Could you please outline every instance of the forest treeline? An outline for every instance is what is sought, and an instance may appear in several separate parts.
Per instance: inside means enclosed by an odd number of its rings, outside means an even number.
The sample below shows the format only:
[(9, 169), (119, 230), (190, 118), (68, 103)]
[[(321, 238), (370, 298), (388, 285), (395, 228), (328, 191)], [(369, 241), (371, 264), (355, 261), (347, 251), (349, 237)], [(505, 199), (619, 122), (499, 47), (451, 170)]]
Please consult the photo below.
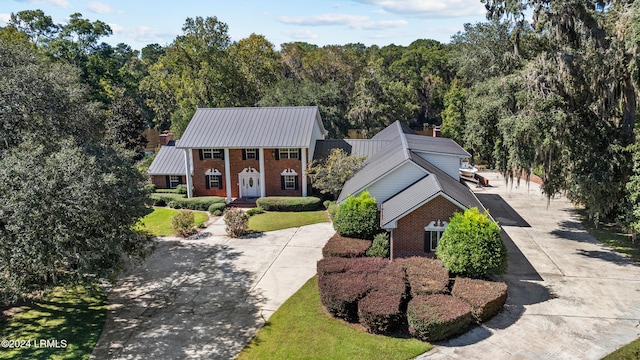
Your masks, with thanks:
[(187, 18), (180, 34), (168, 45), (150, 44), (138, 52), (126, 44), (110, 45), (102, 41), (112, 33), (107, 24), (74, 13), (67, 24), (56, 24), (43, 11), (24, 11), (12, 14), (8, 25), (0, 29), (0, 42), (28, 47), (45, 62), (70, 64), (79, 69), (81, 81), (88, 87), (90, 100), (105, 113), (105, 136), (129, 142), (130, 149), (140, 145), (139, 130), (144, 127), (169, 128), (179, 136), (198, 107), (272, 106), (318, 105), (330, 137), (345, 137), (349, 129), (358, 129), (369, 137), (397, 119), (415, 128), (441, 124), (443, 135), (454, 139), (472, 153), (476, 162), (484, 162), (510, 176), (534, 172), (544, 179), (543, 191), (550, 197), (561, 193), (585, 207), (594, 221), (604, 217), (619, 221), (634, 233), (640, 230), (640, 158), (635, 134), (639, 85), (640, 3), (634, 1), (482, 0), (487, 9), (487, 22), (468, 24), (446, 44), (421, 38), (408, 45), (367, 46), (360, 44), (318, 46), (303, 42), (283, 43), (278, 49), (262, 35), (257, 34), (232, 42), (227, 24), (213, 16)]

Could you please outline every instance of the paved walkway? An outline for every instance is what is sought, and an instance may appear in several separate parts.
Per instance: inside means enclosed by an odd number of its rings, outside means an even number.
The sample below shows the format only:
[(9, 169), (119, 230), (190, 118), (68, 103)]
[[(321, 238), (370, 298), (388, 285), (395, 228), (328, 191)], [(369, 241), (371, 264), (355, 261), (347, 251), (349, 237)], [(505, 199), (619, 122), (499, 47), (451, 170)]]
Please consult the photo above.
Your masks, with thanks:
[(570, 202), (563, 198), (552, 199), (549, 205), (536, 184), (507, 187), (501, 176), (491, 173), (486, 175), (493, 187), (477, 190), (478, 197), (490, 210), (492, 215), (502, 224), (510, 258), (508, 274), (504, 277), (509, 285), (509, 294), (505, 310), (482, 326), (448, 342), (438, 343), (434, 350), (419, 357), (421, 359), (598, 359), (640, 336), (640, 268), (594, 239), (582, 226)]
[(109, 308), (106, 324), (92, 355), (94, 359), (231, 359), (237, 354), (278, 307), (316, 273), (316, 261), (321, 258), (321, 249), (334, 232), (330, 222), (266, 233), (244, 239), (231, 239), (224, 235), (224, 226), (220, 220), (192, 239), (161, 238), (154, 253), (141, 265), (122, 277), (108, 294)]

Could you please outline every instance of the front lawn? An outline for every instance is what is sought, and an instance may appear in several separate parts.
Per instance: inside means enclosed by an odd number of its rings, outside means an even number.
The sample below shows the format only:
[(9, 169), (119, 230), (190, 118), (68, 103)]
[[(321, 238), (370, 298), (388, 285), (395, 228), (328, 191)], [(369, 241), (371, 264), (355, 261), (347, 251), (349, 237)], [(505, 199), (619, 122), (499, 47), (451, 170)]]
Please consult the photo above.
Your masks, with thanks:
[(258, 331), (256, 335), (240, 354), (237, 359), (396, 359), (410, 359), (432, 349), (430, 344), (414, 339), (396, 338), (369, 334), (364, 332), (333, 318), (322, 310), (320, 301), (316, 276), (311, 279), (273, 314), (266, 325)]
[(0, 322), (0, 340), (23, 340), (22, 348), (9, 348), (3, 341), (3, 347), (0, 351), (0, 359), (88, 359), (100, 336), (106, 317), (106, 297), (103, 291), (96, 285), (83, 286), (80, 285), (68, 288), (56, 287), (40, 301), (25, 305), (22, 310), (17, 312)]
[[(159, 207), (154, 207), (152, 212), (141, 219), (141, 228), (149, 232), (155, 236), (171, 236), (174, 232), (172, 228), (171, 221), (172, 217), (180, 211), (175, 209)], [(208, 216), (207, 212), (198, 211), (194, 211), (195, 224), (208, 221)]]
[(326, 211), (309, 211), (305, 212), (268, 212), (251, 216), (248, 223), (249, 230), (256, 232), (263, 232), (283, 229), (324, 222), (328, 222), (329, 219)]

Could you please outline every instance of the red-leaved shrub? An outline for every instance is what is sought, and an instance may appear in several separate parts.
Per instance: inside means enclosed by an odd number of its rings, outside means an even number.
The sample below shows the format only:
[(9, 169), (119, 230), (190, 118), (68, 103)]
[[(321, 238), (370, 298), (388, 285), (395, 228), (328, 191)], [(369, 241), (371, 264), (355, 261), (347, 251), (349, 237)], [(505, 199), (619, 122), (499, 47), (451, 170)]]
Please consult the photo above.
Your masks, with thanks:
[(358, 316), (357, 303), (368, 291), (364, 275), (355, 273), (335, 273), (318, 277), (318, 282), (320, 297), (322, 303), (330, 313), (337, 317), (350, 321), (357, 321)]
[(364, 325), (370, 333), (375, 333), (380, 334), (387, 333), (399, 328), (403, 315), (400, 309), (400, 305), (402, 300), (402, 295), (378, 291), (374, 291), (369, 293), (362, 299), (358, 302), (358, 312), (360, 323)]
[(462, 332), (468, 328), (472, 321), (471, 306), (465, 302), (450, 295), (437, 294), (435, 295), (419, 295), (410, 300), (408, 304), (407, 315), (407, 319), (409, 327), (409, 332), (416, 338), (426, 341), (434, 341), (441, 340)]
[(448, 272), (440, 260), (434, 259), (415, 257), (399, 259), (397, 261), (405, 270), (411, 293), (413, 297), (420, 295), (426, 295), (444, 293), (448, 292), (449, 277)]
[(403, 298), (407, 298), (406, 289), (406, 285), (403, 276), (394, 276), (387, 273), (383, 272), (384, 268), (382, 271), (367, 274), (366, 279), (367, 285), (370, 290), (371, 291), (394, 295), (399, 295)]
[(452, 290), (452, 295), (463, 300), (472, 306), (473, 310), (472, 314), (478, 322), (483, 322), (494, 316), (503, 307), (507, 297), (507, 285), (503, 282), (495, 282), (476, 279), (457, 277)]
[(384, 268), (389, 262), (389, 260), (381, 258), (373, 257), (366, 257), (362, 258), (357, 258), (349, 259), (350, 263), (347, 269), (347, 272), (360, 273), (367, 274), (377, 272)]
[(347, 258), (337, 257), (325, 257), (327, 258), (320, 259), (317, 263), (317, 272), (319, 276), (335, 273), (342, 273), (348, 270), (351, 266), (351, 259)]
[(323, 248), (323, 257), (344, 257), (348, 258), (365, 256), (367, 250), (371, 247), (372, 241), (354, 238), (344, 237), (336, 233), (325, 245)]

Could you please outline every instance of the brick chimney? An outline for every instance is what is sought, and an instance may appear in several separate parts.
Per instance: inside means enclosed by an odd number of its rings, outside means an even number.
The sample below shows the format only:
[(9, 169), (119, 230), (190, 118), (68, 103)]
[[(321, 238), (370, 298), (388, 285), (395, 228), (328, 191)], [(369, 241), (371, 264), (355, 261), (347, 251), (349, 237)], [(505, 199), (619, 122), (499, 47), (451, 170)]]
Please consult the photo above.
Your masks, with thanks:
[(433, 125), (433, 129), (432, 136), (435, 137), (441, 137), (441, 133), (440, 126), (435, 125), (434, 127)]
[(174, 139), (174, 135), (167, 130), (164, 130), (159, 136), (159, 143), (161, 146), (165, 146)]

